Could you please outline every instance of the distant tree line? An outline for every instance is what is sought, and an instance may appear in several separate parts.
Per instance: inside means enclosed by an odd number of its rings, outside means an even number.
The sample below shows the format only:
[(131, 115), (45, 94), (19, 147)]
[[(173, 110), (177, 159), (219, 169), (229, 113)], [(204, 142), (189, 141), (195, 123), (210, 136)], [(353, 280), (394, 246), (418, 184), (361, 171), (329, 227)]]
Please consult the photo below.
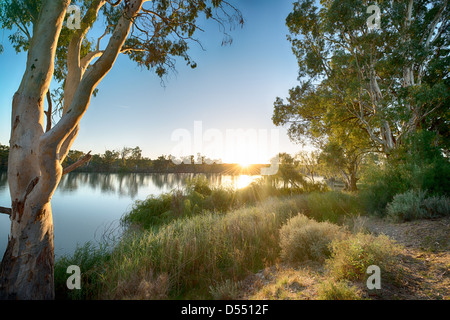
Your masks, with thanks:
[[(200, 154), (187, 156), (181, 159), (181, 164), (176, 164), (171, 155), (162, 155), (155, 159), (143, 157), (141, 148), (137, 146), (135, 148), (125, 147), (118, 150), (107, 150), (102, 154), (93, 154), (89, 161), (75, 170), (75, 172), (98, 173), (215, 173), (259, 175), (262, 167), (267, 167), (267, 164), (255, 164), (244, 168), (237, 164), (222, 163), (220, 161), (213, 162)], [(279, 154), (279, 170), (275, 175), (268, 177), (272, 184), (303, 188), (308, 185), (307, 189), (317, 184), (316, 178), (320, 176), (330, 180), (345, 180), (338, 170), (327, 161), (323, 161), (323, 154), (316, 152), (301, 152), (293, 156), (284, 152)], [(86, 156), (85, 152), (74, 150), (70, 150), (62, 166), (66, 168), (78, 162)], [(7, 171), (9, 147), (0, 143), (0, 171)]]
[(0, 143), (0, 171), (6, 170), (7, 168), (9, 151), (9, 147)]
[[(112, 172), (125, 173), (129, 172), (138, 173), (225, 173), (233, 174), (242, 173), (243, 169), (237, 164), (225, 164), (218, 161), (215, 162), (209, 161), (198, 153), (196, 157), (193, 155), (184, 158), (180, 164), (176, 164), (171, 155), (162, 155), (155, 159), (151, 159), (147, 157), (143, 157), (141, 148), (137, 146), (135, 148), (125, 147), (118, 150), (107, 150), (102, 154), (93, 154), (90, 161), (76, 170), (79, 172)], [(77, 162), (85, 156), (84, 152), (76, 150), (71, 150), (63, 164), (63, 167), (67, 167)], [(256, 174), (260, 172), (259, 168), (264, 165), (255, 165), (243, 170), (250, 174)]]

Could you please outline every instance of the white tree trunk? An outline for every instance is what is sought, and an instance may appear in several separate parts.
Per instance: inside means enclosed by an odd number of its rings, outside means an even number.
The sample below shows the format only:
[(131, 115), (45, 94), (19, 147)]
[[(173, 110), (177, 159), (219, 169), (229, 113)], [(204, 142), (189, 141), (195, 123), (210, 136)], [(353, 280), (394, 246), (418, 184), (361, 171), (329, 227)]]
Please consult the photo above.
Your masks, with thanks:
[[(55, 52), (64, 17), (71, 0), (44, 0), (38, 22), (35, 27), (28, 55), (27, 67), (20, 87), (13, 100), (8, 176), (12, 205), (10, 217), (11, 221), (11, 233), (6, 251), (0, 266), (0, 299), (54, 299), (54, 262), (53, 223), (51, 207), (51, 199), (60, 181), (63, 171), (61, 164), (69, 151), (78, 133), (79, 122), (88, 108), (92, 93), (97, 85), (110, 70), (121, 50), (131, 28), (133, 21), (145, 0), (130, 0), (106, 48), (99, 59), (87, 70), (80, 63), (80, 44), (89, 26), (76, 35), (77, 44), (70, 46), (74, 52), (68, 53), (69, 73), (76, 72), (75, 76), (69, 74), (70, 84), (65, 88), (68, 92), (63, 115), (60, 121), (48, 131), (44, 133), (44, 101), (53, 75)], [(96, 13), (107, 0), (97, 0), (92, 2), (92, 9)]]
[(54, 265), (53, 224), (50, 200), (61, 176), (61, 167), (55, 165), (58, 161), (51, 161), (48, 165), (54, 168), (50, 171), (46, 171), (41, 164), (49, 161), (48, 155), (42, 154), (40, 139), (44, 132), (44, 101), (53, 75), (56, 46), (69, 0), (48, 0), (43, 2), (39, 20), (34, 29), (34, 35), (28, 52), (27, 67), (20, 86), (13, 99), (10, 147), (8, 166), (8, 178), (12, 207), (10, 218), (11, 222), (11, 231), (7, 247), (0, 266), (0, 299), (50, 299), (54, 297), (53, 269)]

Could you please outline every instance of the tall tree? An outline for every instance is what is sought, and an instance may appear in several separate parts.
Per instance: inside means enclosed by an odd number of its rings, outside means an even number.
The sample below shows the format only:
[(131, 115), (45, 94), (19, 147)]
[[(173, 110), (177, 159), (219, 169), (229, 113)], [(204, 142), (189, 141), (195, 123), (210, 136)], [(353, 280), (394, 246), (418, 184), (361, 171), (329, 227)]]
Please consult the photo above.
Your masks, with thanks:
[(375, 151), (376, 147), (365, 130), (358, 126), (358, 119), (341, 106), (345, 103), (333, 89), (324, 84), (314, 86), (309, 83), (305, 83), (290, 90), (290, 95), (285, 103), (282, 98), (277, 98), (274, 104), (274, 111), (272, 119), (275, 125), (288, 125), (288, 135), (292, 141), (302, 144), (310, 143), (321, 151), (321, 162), (341, 176), (347, 181), (348, 189), (352, 191), (357, 191), (356, 183), (359, 179), (358, 174), (359, 164), (368, 152)]
[(315, 87), (328, 88), (330, 93), (339, 104), (332, 106), (349, 114), (355, 119), (355, 123), (366, 131), (372, 141), (387, 154), (399, 146), (406, 136), (413, 132), (427, 120), (438, 117), (449, 103), (449, 24), (450, 11), (447, 0), (376, 1), (380, 9), (381, 23), (379, 30), (370, 30), (367, 22), (371, 18), (367, 10), (370, 1), (358, 0), (325, 0), (320, 2), (320, 7), (315, 0), (300, 0), (294, 4), (293, 12), (288, 15), (286, 22), (290, 32), (289, 39), (299, 63), (299, 79)]
[[(196, 66), (187, 53), (190, 41), (195, 41), (194, 32), (200, 29), (198, 23), (199, 15), (204, 14), (205, 18), (215, 20), (224, 28), (228, 23), (243, 22), (240, 12), (229, 3), (222, 0), (116, 0), (91, 0), (73, 1), (82, 11), (80, 27), (74, 31), (62, 26), (71, 0), (3, 0), (0, 5), (0, 22), (3, 28), (15, 30), (10, 39), (17, 51), (26, 50), (28, 54), (26, 68), (19, 88), (13, 98), (8, 176), (12, 207), (2, 212), (10, 215), (11, 231), (7, 247), (0, 266), (0, 298), (33, 299), (54, 299), (54, 254), (51, 200), (63, 173), (62, 164), (78, 134), (80, 121), (89, 106), (91, 97), (99, 84), (112, 68), (119, 54), (126, 54), (139, 65), (153, 70), (160, 76), (164, 76), (174, 65), (174, 59), (181, 56), (190, 66)], [(44, 111), (44, 105), (52, 77), (62, 82), (61, 107), (61, 117), (53, 127), (50, 123), (52, 110)], [(87, 34), (98, 19), (106, 22), (104, 34), (95, 41), (88, 41)], [(103, 39), (107, 40), (105, 46), (101, 45)], [(48, 125), (44, 126), (45, 118)]]

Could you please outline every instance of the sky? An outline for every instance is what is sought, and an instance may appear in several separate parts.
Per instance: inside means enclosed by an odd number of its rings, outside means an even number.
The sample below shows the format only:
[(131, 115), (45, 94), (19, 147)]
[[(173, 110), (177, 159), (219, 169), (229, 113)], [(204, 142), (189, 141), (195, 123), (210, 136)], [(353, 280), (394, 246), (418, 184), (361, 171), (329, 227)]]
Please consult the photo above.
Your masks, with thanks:
[[(286, 97), (290, 88), (297, 85), (297, 63), (286, 37), (288, 30), (284, 22), (292, 7), (293, 0), (232, 0), (246, 20), (243, 28), (238, 27), (229, 32), (234, 40), (231, 45), (221, 46), (223, 36), (214, 22), (202, 26), (205, 31), (196, 35), (204, 49), (192, 42), (189, 54), (197, 64), (197, 69), (190, 69), (181, 59), (176, 62), (176, 73), (171, 73), (162, 86), (159, 77), (151, 71), (139, 67), (124, 55), (120, 55), (113, 68), (98, 87), (99, 92), (90, 105), (80, 124), (80, 131), (72, 149), (101, 154), (106, 151), (138, 146), (142, 149), (143, 156), (154, 159), (161, 155), (173, 155), (180, 156), (201, 153), (212, 158), (219, 156), (224, 162), (265, 162), (277, 152), (297, 153), (302, 150), (301, 146), (290, 142), (285, 128), (276, 127), (272, 122), (273, 106), (276, 97)], [(12, 97), (19, 86), (26, 62), (26, 53), (16, 54), (8, 41), (8, 31), (2, 30), (0, 40), (5, 50), (0, 56), (0, 143), (7, 144), (9, 140)]]

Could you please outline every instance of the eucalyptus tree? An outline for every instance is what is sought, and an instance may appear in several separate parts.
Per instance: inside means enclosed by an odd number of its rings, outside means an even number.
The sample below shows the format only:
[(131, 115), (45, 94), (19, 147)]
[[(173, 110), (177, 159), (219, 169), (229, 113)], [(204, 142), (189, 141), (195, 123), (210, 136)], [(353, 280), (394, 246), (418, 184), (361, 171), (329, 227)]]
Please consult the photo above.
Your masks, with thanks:
[[(297, 113), (296, 119), (298, 126), (292, 126), (291, 133), (301, 130), (315, 130), (323, 117), (309, 118), (318, 94), (326, 93), (335, 103), (327, 107), (323, 104), (324, 110), (334, 109), (342, 115), (342, 119), (350, 119), (348, 125), (356, 125), (362, 128), (377, 147), (387, 155), (399, 146), (406, 137), (427, 123), (435, 123), (431, 119), (438, 119), (445, 115), (449, 102), (449, 20), (450, 12), (447, 0), (439, 0), (377, 1), (377, 6), (380, 10), (380, 28), (370, 28), (371, 16), (367, 11), (370, 2), (361, 0), (322, 0), (319, 5), (315, 0), (299, 0), (294, 6), (286, 21), (290, 33), (288, 37), (298, 61), (299, 69), (299, 79), (304, 84), (290, 91), (292, 100), (298, 100), (298, 95), (309, 94), (308, 98), (303, 99), (302, 111)], [(279, 98), (276, 103), (280, 107), (284, 102)], [(445, 127), (438, 121), (436, 127)], [(308, 86), (313, 89), (306, 90)]]
[(359, 179), (359, 172), (360, 164), (367, 153), (380, 151), (370, 138), (366, 131), (358, 125), (358, 118), (347, 111), (343, 106), (345, 102), (334, 92), (333, 88), (328, 86), (324, 83), (314, 86), (309, 81), (290, 90), (287, 102), (278, 97), (274, 104), (274, 109), (272, 120), (274, 124), (279, 126), (288, 125), (288, 137), (294, 142), (305, 145), (309, 144), (318, 149), (317, 159), (322, 169), (329, 169), (333, 174), (340, 175), (347, 183), (349, 190), (354, 191), (358, 190), (356, 184)]
[[(33, 299), (54, 299), (54, 254), (51, 200), (64, 172), (62, 165), (78, 134), (80, 121), (87, 110), (97, 86), (112, 68), (119, 54), (126, 54), (131, 60), (163, 77), (174, 65), (176, 58), (184, 59), (189, 66), (196, 67), (188, 54), (189, 45), (195, 41), (194, 33), (201, 28), (199, 24), (201, 18), (215, 20), (223, 30), (225, 42), (229, 41), (228, 26), (244, 23), (240, 12), (229, 2), (221, 0), (94, 0), (71, 1), (80, 8), (79, 28), (71, 29), (63, 26), (71, 0), (5, 0), (0, 3), (0, 22), (2, 27), (13, 31), (9, 38), (15, 50), (28, 52), (26, 67), (21, 83), (13, 98), (12, 109), (8, 180), (11, 198), (11, 208), (2, 208), (2, 212), (10, 215), (11, 231), (7, 247), (0, 266), (0, 298)], [(53, 125), (51, 121), (52, 110), (44, 110), (52, 78), (61, 82), (60, 99), (61, 118)], [(104, 33), (95, 40), (89, 40), (88, 35), (96, 21), (105, 22)]]

